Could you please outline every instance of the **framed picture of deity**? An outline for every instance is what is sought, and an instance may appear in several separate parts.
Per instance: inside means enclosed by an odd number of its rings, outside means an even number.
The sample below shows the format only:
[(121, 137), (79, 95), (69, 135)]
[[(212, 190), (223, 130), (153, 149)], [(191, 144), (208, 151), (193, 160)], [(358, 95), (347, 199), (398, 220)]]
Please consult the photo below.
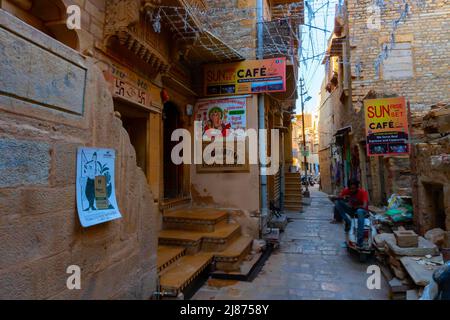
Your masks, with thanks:
[(198, 101), (196, 105), (195, 122), (195, 127), (201, 130), (201, 141), (194, 140), (194, 144), (201, 144), (202, 157), (201, 158), (201, 164), (196, 163), (198, 173), (218, 172), (249, 172), (248, 149), (248, 139), (246, 138), (247, 122), (247, 114), (246, 97), (234, 97), (232, 98), (227, 98), (207, 99)]

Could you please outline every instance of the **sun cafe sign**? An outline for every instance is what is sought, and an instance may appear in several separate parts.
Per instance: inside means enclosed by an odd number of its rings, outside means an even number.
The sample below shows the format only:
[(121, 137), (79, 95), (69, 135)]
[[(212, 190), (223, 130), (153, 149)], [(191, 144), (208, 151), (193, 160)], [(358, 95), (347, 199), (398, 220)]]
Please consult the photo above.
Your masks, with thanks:
[(409, 154), (409, 144), (408, 125), (406, 105), (404, 96), (395, 98), (369, 99), (364, 101), (366, 131), (367, 153), (369, 156)]
[(230, 95), (239, 94), (246, 94), (268, 92), (282, 92), (286, 91), (286, 58), (273, 58), (275, 59), (253, 60), (247, 60), (235, 63), (208, 65), (204, 67), (204, 84), (205, 82), (204, 92), (206, 96)]

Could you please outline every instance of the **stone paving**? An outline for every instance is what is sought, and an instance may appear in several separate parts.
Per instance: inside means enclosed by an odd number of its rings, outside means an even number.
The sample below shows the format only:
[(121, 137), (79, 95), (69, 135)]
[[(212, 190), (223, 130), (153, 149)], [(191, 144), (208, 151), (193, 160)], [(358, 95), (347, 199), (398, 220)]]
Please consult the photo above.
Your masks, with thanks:
[(377, 263), (373, 260), (363, 264), (359, 262), (357, 255), (350, 254), (344, 246), (345, 235), (342, 224), (329, 224), (332, 214), (332, 203), (328, 200), (327, 195), (314, 188), (311, 191), (311, 205), (304, 207), (304, 213), (287, 213), (290, 222), (282, 235), (279, 249), (274, 251), (255, 280), (251, 282), (221, 281), (211, 281), (205, 285), (194, 295), (193, 299), (208, 300), (226, 300), (233, 299), (258, 300), (262, 299), (285, 300), (351, 299), (374, 300), (388, 299), (389, 291), (387, 283), (382, 277), (381, 290), (369, 290), (366, 286), (366, 282), (369, 275), (366, 271), (368, 265)]

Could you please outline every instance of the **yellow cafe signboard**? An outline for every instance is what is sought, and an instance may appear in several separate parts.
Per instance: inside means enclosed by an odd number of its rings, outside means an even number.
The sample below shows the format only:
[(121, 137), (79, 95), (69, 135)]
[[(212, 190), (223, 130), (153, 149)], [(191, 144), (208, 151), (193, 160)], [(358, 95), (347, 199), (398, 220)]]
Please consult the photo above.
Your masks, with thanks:
[(270, 92), (282, 92), (286, 91), (286, 58), (272, 58), (274, 59), (254, 60), (247, 60), (235, 63), (208, 65), (204, 66), (204, 94), (207, 96), (213, 96), (243, 94)]
[(368, 156), (393, 155), (409, 154), (409, 148), (408, 121), (405, 97), (397, 97), (395, 98), (369, 99), (364, 101), (367, 150)]

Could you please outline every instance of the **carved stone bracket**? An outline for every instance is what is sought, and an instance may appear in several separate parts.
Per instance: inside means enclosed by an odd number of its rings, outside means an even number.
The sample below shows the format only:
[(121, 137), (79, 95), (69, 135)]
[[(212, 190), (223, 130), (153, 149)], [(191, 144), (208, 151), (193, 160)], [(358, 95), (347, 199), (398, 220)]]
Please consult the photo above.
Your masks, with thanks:
[[(105, 44), (107, 47), (111, 37), (116, 37), (121, 45), (125, 47), (146, 63), (157, 73), (167, 73), (170, 67), (170, 66), (164, 57), (160, 55), (158, 51), (149, 44), (143, 38), (138, 36), (134, 30), (139, 27), (139, 22), (141, 15), (141, 6), (140, 1), (132, 0), (107, 0), (105, 35)], [(156, 3), (159, 1), (152, 1)]]

